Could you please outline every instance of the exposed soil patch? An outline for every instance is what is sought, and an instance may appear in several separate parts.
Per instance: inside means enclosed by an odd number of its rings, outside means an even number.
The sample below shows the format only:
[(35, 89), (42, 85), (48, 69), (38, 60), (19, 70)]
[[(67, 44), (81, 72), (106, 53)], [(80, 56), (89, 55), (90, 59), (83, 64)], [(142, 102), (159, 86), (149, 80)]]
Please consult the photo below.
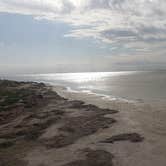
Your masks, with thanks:
[(107, 114), (111, 114), (118, 113), (118, 112), (117, 110), (103, 109), (91, 104), (86, 104), (82, 101), (76, 100), (74, 100), (69, 102), (65, 105), (69, 108), (79, 109), (83, 109), (85, 111), (94, 111), (96, 113)]
[(109, 127), (109, 125), (116, 122), (115, 120), (111, 118), (107, 118), (98, 116), (94, 116), (92, 117), (76, 117), (68, 119), (66, 121), (65, 125), (58, 130), (64, 131), (63, 132), (64, 134), (59, 135), (51, 139), (46, 141), (46, 143), (47, 147), (54, 148), (59, 148), (73, 143), (79, 139), (80, 138), (84, 136), (90, 135), (96, 132), (100, 129), (103, 129)]
[(103, 141), (100, 142), (107, 143), (113, 143), (117, 141), (123, 141), (138, 142), (142, 142), (144, 138), (140, 135), (137, 133), (123, 133), (125, 134), (121, 134), (113, 136), (112, 137), (107, 139)]
[[(80, 138), (84, 136), (87, 136), (93, 134), (99, 130), (100, 129), (108, 128), (110, 125), (116, 122), (116, 120), (112, 118), (108, 118), (104, 117), (104, 115), (109, 113), (109, 111), (103, 111), (103, 109), (101, 109), (95, 106), (96, 113), (94, 110), (94, 108), (92, 105), (92, 110), (95, 112), (93, 112), (87, 116), (82, 116), (66, 118), (64, 120), (65, 123), (64, 124), (59, 130), (59, 131), (64, 134), (61, 134), (53, 138), (46, 140), (45, 141), (46, 146), (52, 148), (60, 148), (67, 145), (72, 144)], [(85, 107), (79, 109), (83, 109), (88, 106), (89, 110), (91, 106), (87, 105), (84, 105)], [(72, 101), (73, 104), (78, 103), (77, 104), (81, 102), (77, 101)]]
[(86, 152), (85, 159), (81, 160), (74, 161), (70, 163), (63, 165), (64, 166), (113, 166), (112, 159), (113, 159), (113, 155), (106, 151), (102, 150), (95, 150), (87, 149)]
[(3, 146), (2, 150), (0, 147), (0, 166), (27, 166), (28, 164), (28, 162), (24, 160), (23, 159), (27, 152), (29, 152), (33, 147), (37, 146), (36, 144), (29, 141), (30, 142), (25, 141), (21, 141), (21, 140), (16, 144), (9, 147), (4, 148)]

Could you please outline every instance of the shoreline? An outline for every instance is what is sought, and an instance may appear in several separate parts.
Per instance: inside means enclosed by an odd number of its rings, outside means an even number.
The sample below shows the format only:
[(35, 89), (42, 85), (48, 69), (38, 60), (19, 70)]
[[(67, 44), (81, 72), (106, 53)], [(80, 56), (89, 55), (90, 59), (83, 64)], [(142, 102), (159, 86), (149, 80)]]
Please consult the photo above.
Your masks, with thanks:
[(107, 95), (103, 93), (98, 93), (94, 92), (91, 90), (75, 90), (73, 89), (69, 86), (65, 86), (53, 84), (47, 83), (49, 85), (55, 88), (55, 91), (59, 91), (61, 94), (61, 91), (66, 91), (68, 93), (72, 93), (85, 95), (89, 96), (90, 95), (94, 96), (99, 97), (103, 100), (115, 101), (124, 103), (125, 101), (125, 103), (142, 104), (151, 104), (155, 103), (160, 102), (160, 104), (164, 103), (165, 101), (165, 99), (164, 98), (156, 99), (152, 98), (154, 99), (140, 99), (142, 98), (135, 99), (131, 99), (130, 97), (130, 99), (126, 97), (115, 96), (111, 95)]
[[(8, 122), (4, 122), (0, 127), (1, 134), (0, 135), (0, 165), (4, 165), (6, 161), (8, 166), (16, 166), (21, 164), (23, 166), (75, 166), (79, 165), (84, 166), (96, 166), (97, 164), (100, 166), (138, 166), (142, 165), (161, 166), (166, 163), (165, 158), (166, 152), (164, 152), (165, 138), (162, 134), (165, 128), (160, 131), (155, 129), (151, 131), (157, 121), (153, 119), (155, 112), (148, 112), (152, 109), (151, 106), (143, 103), (137, 103), (140, 105), (135, 105), (135, 103), (131, 103), (101, 99), (101, 97), (88, 94), (67, 92), (64, 88), (45, 85), (40, 83), (32, 83), (22, 82), (22, 86), (29, 91), (34, 90), (37, 101), (32, 107), (32, 109), (22, 109), (22, 113), (12, 115), (16, 116)], [(9, 132), (10, 137), (5, 138), (5, 132)], [(16, 153), (17, 154), (13, 159), (9, 156)], [(158, 131), (160, 133), (154, 133), (154, 131)], [(19, 82), (16, 88), (20, 86)], [(29, 100), (28, 95), (26, 100)], [(0, 112), (1, 117), (3, 113)], [(15, 159), (17, 162), (13, 163)]]
[(109, 98), (104, 98), (99, 95), (90, 94), (81, 92), (79, 93), (69, 92), (62, 88), (54, 88), (61, 96), (69, 98), (73, 100), (76, 99), (81, 100), (89, 104), (93, 104), (98, 106), (101, 108), (105, 108), (119, 110), (118, 114), (110, 116), (116, 118), (117, 122), (114, 127), (104, 133), (107, 138), (110, 132), (115, 135), (122, 132), (137, 132), (145, 137), (145, 140), (139, 144), (131, 144), (127, 142), (120, 143), (116, 145), (112, 145), (108, 148), (104, 146), (104, 148), (109, 149), (111, 148), (113, 153), (117, 157), (115, 160), (115, 165), (122, 166), (130, 166), (137, 165), (135, 166), (149, 165), (154, 166), (156, 165), (163, 166), (163, 163), (166, 164), (166, 158), (165, 160), (166, 152), (165, 148), (166, 144), (165, 142), (166, 136), (166, 124), (165, 120), (166, 116), (166, 111), (165, 113), (166, 107), (165, 100), (136, 101), (120, 100), (122, 99), (113, 100), (109, 100)]
[[(117, 74), (116, 72), (95, 72), (92, 76), (91, 72), (89, 76), (87, 73), (80, 73), (79, 72), (80, 76), (76, 73), (58, 73), (36, 74), (20, 74), (12, 76), (9, 76), (3, 77), (7, 79), (12, 79), (20, 81), (25, 80), (23, 81), (28, 81), (30, 80), (38, 82), (43, 82), (50, 85), (55, 86), (62, 86), (67, 87), (69, 91), (81, 92), (86, 93), (90, 93), (105, 97), (106, 98), (110, 98), (113, 100), (125, 100), (128, 102), (143, 102), (147, 103), (156, 102), (161, 102), (159, 101), (165, 102), (164, 91), (165, 93), (165, 86), (164, 88), (162, 83), (159, 88), (157, 83), (156, 85), (156, 80), (158, 80), (161, 76), (164, 80), (164, 76), (159, 74), (154, 73), (154, 77), (155, 78), (151, 79), (153, 75), (149, 76), (148, 72), (153, 73), (153, 71), (141, 71), (142, 74), (140, 75), (140, 71), (136, 72), (137, 71), (127, 71), (123, 73), (121, 73), (121, 72)], [(90, 85), (93, 83), (97, 82), (101, 83), (101, 86), (97, 86), (96, 88), (94, 84), (94, 88), (85, 86), (87, 85), (86, 78), (89, 79), (92, 77), (92, 83), (90, 80)], [(112, 79), (113, 82), (104, 89), (101, 87), (105, 85), (104, 84), (102, 85), (99, 78), (107, 80)], [(139, 81), (140, 80), (136, 80), (140, 77), (143, 79), (138, 85)], [(125, 80), (127, 77), (129, 81), (127, 85)], [(146, 83), (150, 83), (148, 88)], [(112, 85), (116, 87), (115, 88), (111, 88)], [(159, 90), (159, 93), (154, 91)], [(98, 78), (99, 80), (95, 80), (95, 78)], [(79, 79), (81, 79), (81, 82), (79, 82)], [(155, 82), (152, 85), (151, 82)], [(128, 86), (129, 85), (131, 85), (131, 88)], [(163, 87), (162, 90), (160, 87)], [(85, 85), (84, 83), (85, 80)], [(153, 88), (150, 87), (155, 87)]]

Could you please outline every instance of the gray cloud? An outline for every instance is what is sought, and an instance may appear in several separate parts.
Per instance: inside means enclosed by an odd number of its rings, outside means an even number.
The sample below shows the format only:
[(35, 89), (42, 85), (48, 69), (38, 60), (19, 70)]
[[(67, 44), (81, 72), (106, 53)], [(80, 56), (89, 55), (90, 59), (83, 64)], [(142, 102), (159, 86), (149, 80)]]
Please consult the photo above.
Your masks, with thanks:
[(165, 55), (166, 39), (166, 1), (164, 0), (46, 0), (48, 1), (40, 0), (31, 0), (27, 1), (15, 0), (0, 0), (0, 12), (6, 12), (33, 15), (37, 19), (46, 19), (54, 21), (55, 20), (62, 21), (73, 26), (73, 30), (64, 36), (66, 37), (83, 38), (93, 38), (100, 41), (105, 42), (117, 48), (124, 47), (128, 53), (135, 51), (135, 54), (143, 54), (147, 56), (151, 56), (155, 54), (161, 57)]

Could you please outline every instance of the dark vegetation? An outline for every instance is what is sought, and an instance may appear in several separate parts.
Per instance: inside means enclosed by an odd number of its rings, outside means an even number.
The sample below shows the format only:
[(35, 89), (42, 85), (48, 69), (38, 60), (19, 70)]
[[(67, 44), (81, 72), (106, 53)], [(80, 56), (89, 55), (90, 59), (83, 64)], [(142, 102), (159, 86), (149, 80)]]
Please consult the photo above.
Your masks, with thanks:
[[(31, 89), (26, 87), (31, 83), (18, 82), (5, 80), (1, 80), (0, 83), (0, 111), (6, 111), (10, 110), (15, 107), (19, 105), (24, 105), (24, 107), (32, 107), (32, 105), (35, 105), (37, 101), (36, 99), (42, 98), (42, 95), (39, 93), (37, 93), (35, 87), (36, 89), (37, 85), (36, 83), (32, 83)], [(42, 84), (38, 84), (41, 85), (37, 88), (40, 89), (40, 87), (44, 87), (46, 85)]]

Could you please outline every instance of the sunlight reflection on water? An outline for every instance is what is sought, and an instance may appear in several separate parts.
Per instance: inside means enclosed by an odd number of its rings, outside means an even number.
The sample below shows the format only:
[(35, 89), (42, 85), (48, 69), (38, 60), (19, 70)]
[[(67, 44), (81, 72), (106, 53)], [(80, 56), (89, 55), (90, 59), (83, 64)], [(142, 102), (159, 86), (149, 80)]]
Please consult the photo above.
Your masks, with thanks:
[(9, 79), (12, 79), (28, 81), (34, 81), (48, 83), (52, 85), (64, 86), (65, 87), (71, 87), (69, 88), (76, 91), (89, 92), (90, 92), (98, 94), (102, 94), (110, 96), (120, 97), (130, 99), (166, 99), (166, 88), (165, 84), (166, 80), (166, 72), (164, 71), (130, 71), (126, 71), (124, 72), (97, 72), (75, 73), (59, 73), (37, 74), (29, 74), (17, 76), (10, 77)]
[(65, 80), (77, 83), (80, 83), (94, 81), (99, 81), (97, 80), (103, 81), (106, 79), (104, 78), (115, 76), (125, 75), (129, 75), (130, 73), (134, 73), (132, 72), (87, 72), (85, 73), (57, 73), (45, 74), (31, 75), (32, 77), (36, 77), (37, 75), (38, 79), (40, 77), (47, 80)]

